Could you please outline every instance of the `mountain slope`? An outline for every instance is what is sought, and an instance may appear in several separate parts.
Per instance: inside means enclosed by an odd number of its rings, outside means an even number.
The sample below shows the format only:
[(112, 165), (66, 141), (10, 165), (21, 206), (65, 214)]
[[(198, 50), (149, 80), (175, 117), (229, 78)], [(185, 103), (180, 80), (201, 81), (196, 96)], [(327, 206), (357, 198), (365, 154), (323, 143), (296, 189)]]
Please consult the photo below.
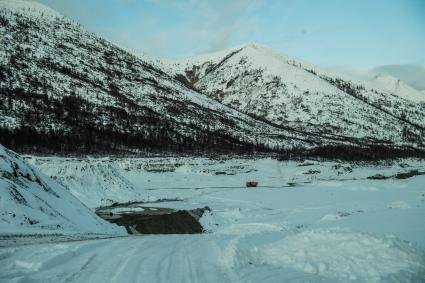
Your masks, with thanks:
[(162, 65), (178, 79), (207, 96), (250, 115), (261, 118), (281, 126), (288, 126), (299, 130), (311, 132), (321, 135), (351, 137), (384, 141), (396, 144), (407, 144), (422, 147), (425, 123), (425, 104), (419, 105), (377, 88), (365, 82), (357, 81), (323, 71), (313, 65), (279, 53), (267, 47), (254, 44), (249, 44), (234, 48), (185, 60), (170, 62), (158, 60), (155, 64)]
[(57, 152), (108, 152), (133, 149), (156, 150), (241, 150), (302, 147), (309, 147), (322, 143), (306, 135), (273, 126), (259, 121), (208, 98), (188, 88), (159, 69), (85, 30), (78, 24), (39, 4), (23, 1), (0, 1), (0, 94), (1, 113), (0, 118), (0, 142), (18, 150), (47, 150)]
[(421, 92), (415, 89), (401, 80), (393, 76), (386, 74), (380, 74), (376, 76), (371, 80), (372, 84), (379, 88), (387, 91), (387, 92), (395, 94), (401, 97), (418, 103), (425, 102), (425, 95)]
[(38, 170), (29, 165), (18, 155), (0, 145), (0, 228), (1, 234), (17, 234), (25, 233), (29, 234), (40, 233), (97, 233), (101, 234), (122, 233), (121, 229), (104, 221), (87, 208), (82, 203), (63, 187), (39, 172)]
[(40, 4), (19, 0), (15, 1), (3, 0), (0, 5), (0, 142), (16, 150), (73, 153), (94, 153), (172, 151), (208, 151), (245, 152), (255, 150), (287, 150), (335, 145), (367, 145), (379, 143), (388, 146), (423, 147), (424, 115), (423, 107), (409, 102), (390, 94), (384, 93), (316, 71), (316, 67), (280, 54), (268, 48), (256, 45), (248, 45), (172, 64), (135, 56), (85, 30), (81, 26)]

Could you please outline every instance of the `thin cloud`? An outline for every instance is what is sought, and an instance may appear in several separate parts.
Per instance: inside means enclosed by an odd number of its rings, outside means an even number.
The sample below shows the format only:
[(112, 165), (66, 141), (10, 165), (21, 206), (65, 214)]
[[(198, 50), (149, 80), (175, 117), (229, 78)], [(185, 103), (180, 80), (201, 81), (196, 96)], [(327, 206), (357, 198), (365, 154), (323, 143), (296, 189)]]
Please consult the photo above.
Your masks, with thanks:
[(184, 41), (185, 52), (180, 52), (179, 56), (183, 56), (219, 50), (229, 46), (235, 38), (248, 34), (256, 29), (255, 10), (262, 1), (258, 0), (216, 1), (212, 2), (193, 0), (169, 2), (163, 0), (150, 0), (153, 4), (163, 5), (167, 2), (167, 5), (171, 5), (178, 12), (188, 16), (186, 21), (170, 29), (145, 39), (142, 43), (146, 48), (147, 44), (152, 49), (156, 50), (161, 49), (161, 45), (168, 43), (171, 45), (175, 40)]

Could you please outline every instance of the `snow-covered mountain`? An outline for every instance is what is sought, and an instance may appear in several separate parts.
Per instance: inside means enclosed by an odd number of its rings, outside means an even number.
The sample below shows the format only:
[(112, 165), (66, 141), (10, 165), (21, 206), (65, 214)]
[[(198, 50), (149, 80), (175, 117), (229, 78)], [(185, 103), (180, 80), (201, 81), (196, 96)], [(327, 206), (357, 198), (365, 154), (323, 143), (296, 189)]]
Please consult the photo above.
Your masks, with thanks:
[(26, 163), (24, 159), (14, 152), (7, 149), (0, 144), (0, 234), (34, 234), (41, 233), (86, 233), (109, 234), (124, 233), (121, 229), (104, 221), (96, 215), (68, 191), (65, 188), (41, 173), (35, 168)]
[(403, 64), (398, 65), (386, 65), (377, 67), (372, 70), (371, 69), (371, 73), (375, 75), (383, 74), (387, 74), (397, 78), (401, 80), (414, 88), (418, 90), (425, 90), (425, 65)]
[(387, 90), (377, 88), (375, 85), (325, 71), (313, 65), (280, 53), (270, 48), (255, 44), (248, 44), (226, 50), (189, 59), (173, 61), (157, 60), (154, 64), (161, 65), (177, 78), (194, 89), (224, 104), (248, 114), (281, 126), (288, 126), (301, 130), (321, 134), (382, 140), (400, 143), (408, 141), (413, 144), (422, 144), (425, 124), (425, 104), (419, 104), (403, 98)]
[(372, 143), (423, 148), (425, 117), (424, 106), (365, 85), (361, 82), (345, 80), (322, 71), (312, 65), (281, 54), (267, 47), (251, 44), (179, 62), (166, 62), (160, 59), (140, 58), (87, 31), (78, 24), (34, 1), (1, 0), (0, 9), (0, 142), (15, 149), (25, 151), (41, 150), (55, 152), (105, 152), (136, 150), (163, 150), (179, 152), (185, 150), (220, 150), (235, 151), (306, 148), (337, 144), (368, 145)]
[(395, 94), (401, 97), (418, 103), (425, 102), (425, 96), (423, 92), (419, 91), (397, 78), (388, 74), (380, 74), (371, 79), (371, 83), (380, 89), (386, 90), (387, 92)]
[(239, 112), (188, 88), (159, 69), (97, 36), (84, 30), (81, 26), (36, 2), (0, 0), (0, 94), (1, 113), (0, 117), (1, 141), (11, 147), (22, 150), (41, 149), (63, 152), (93, 152), (119, 150), (131, 148), (173, 150), (195, 149), (236, 150), (260, 147), (308, 147), (319, 142), (290, 130), (276, 128)]

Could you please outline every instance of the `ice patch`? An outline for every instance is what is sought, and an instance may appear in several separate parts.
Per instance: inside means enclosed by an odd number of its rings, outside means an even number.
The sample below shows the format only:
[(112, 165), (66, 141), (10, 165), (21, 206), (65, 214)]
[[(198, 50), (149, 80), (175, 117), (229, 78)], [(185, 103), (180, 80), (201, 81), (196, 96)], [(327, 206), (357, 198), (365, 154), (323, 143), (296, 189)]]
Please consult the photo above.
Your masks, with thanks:
[(116, 214), (131, 212), (141, 212), (145, 210), (144, 208), (140, 207), (119, 207), (111, 210), (112, 213), (118, 213)]
[(41, 263), (31, 262), (20, 260), (15, 260), (13, 264), (14, 266), (12, 267), (23, 272), (29, 272), (38, 271), (41, 265)]
[(359, 233), (353, 233), (347, 230), (336, 229), (338, 230), (323, 230), (307, 231), (287, 237), (258, 249), (258, 258), (261, 264), (269, 264), (275, 266), (290, 267), (310, 274), (314, 274), (330, 278), (336, 278), (343, 281), (376, 282), (386, 281), (397, 282), (413, 282), (411, 278), (419, 278), (424, 275), (425, 267), (424, 254), (405, 242), (389, 237), (382, 238), (367, 234)]

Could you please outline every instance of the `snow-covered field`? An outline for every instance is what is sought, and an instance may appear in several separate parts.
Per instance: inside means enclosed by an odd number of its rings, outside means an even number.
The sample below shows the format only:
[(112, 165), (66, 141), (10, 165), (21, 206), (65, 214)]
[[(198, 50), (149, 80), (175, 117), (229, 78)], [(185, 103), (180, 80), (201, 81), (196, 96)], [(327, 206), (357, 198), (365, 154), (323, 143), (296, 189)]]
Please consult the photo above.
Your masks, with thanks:
[[(425, 282), (425, 175), (402, 179), (391, 178), (380, 180), (366, 179), (377, 174), (389, 176), (414, 170), (425, 171), (425, 162), (418, 160), (401, 160), (388, 164), (351, 164), (342, 162), (290, 161), (281, 162), (270, 159), (248, 160), (244, 159), (217, 160), (204, 158), (76, 159), (27, 157), (27, 161), (38, 167), (47, 175), (53, 177), (91, 208), (115, 199), (121, 201), (139, 200), (176, 199), (182, 200), (146, 204), (151, 206), (188, 209), (207, 206), (212, 209), (200, 219), (207, 233), (190, 235), (152, 235), (63, 243), (50, 243), (12, 247), (0, 249), (0, 282), (246, 282)], [(258, 188), (244, 188), (245, 181), (259, 181)], [(89, 174), (80, 175), (88, 170)]]

